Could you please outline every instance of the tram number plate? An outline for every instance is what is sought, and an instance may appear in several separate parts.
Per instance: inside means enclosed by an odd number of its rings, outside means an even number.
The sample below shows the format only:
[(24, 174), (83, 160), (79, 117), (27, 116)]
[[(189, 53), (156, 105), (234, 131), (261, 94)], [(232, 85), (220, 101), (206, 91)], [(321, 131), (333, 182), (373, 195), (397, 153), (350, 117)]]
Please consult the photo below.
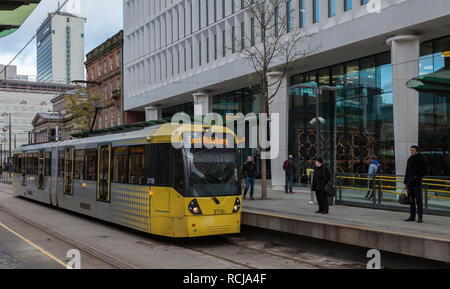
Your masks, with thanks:
[(216, 209), (215, 211), (215, 215), (221, 215), (225, 214), (225, 210), (221, 209)]

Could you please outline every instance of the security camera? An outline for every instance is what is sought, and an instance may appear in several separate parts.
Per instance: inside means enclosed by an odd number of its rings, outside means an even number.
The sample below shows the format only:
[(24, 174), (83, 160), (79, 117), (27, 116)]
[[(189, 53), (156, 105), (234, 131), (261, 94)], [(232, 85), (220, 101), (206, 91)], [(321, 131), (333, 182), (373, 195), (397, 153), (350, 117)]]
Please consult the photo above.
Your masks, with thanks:
[(317, 120), (318, 121), (323, 124), (327, 123), (326, 122), (326, 120), (324, 118), (320, 117), (316, 118), (315, 118), (309, 122), (311, 123), (309, 124), (313, 125), (317, 124)]

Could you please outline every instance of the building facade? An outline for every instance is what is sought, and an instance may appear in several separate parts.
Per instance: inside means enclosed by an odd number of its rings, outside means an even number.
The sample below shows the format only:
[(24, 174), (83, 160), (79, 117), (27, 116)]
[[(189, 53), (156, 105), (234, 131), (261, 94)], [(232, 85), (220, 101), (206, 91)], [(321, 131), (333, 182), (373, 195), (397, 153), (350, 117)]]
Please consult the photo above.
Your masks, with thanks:
[[(41, 83), (11, 80), (0, 80), (0, 141), (3, 145), (3, 151), (8, 151), (10, 142), (13, 149), (29, 143), (30, 141), (30, 132), (33, 128), (32, 123), (37, 113), (52, 113), (52, 107), (51, 100), (62, 92), (73, 89), (73, 86), (48, 83)], [(11, 127), (11, 140), (9, 137), (9, 130)], [(9, 114), (11, 121), (9, 124)]]
[(32, 139), (29, 141), (34, 144), (38, 144), (45, 143), (54, 142), (59, 139), (57, 138), (59, 126), (62, 120), (60, 113), (37, 113), (32, 123), (33, 129), (31, 133)]
[(85, 80), (84, 65), (84, 27), (86, 19), (66, 13), (58, 12), (60, 13), (50, 13), (46, 19), (37, 31), (37, 82), (70, 83), (75, 80)]
[[(319, 48), (305, 58), (282, 80), (274, 65), (268, 81), (280, 80), (282, 84), (270, 107), (270, 112), (280, 114), (280, 156), (271, 161), (273, 187), (284, 186), (283, 163), (289, 153), (294, 155), (299, 165), (297, 183), (306, 183), (306, 170), (317, 155), (315, 144), (318, 136), (322, 144), (321, 154), (335, 172), (365, 172), (372, 156), (379, 156), (388, 173), (404, 175), (410, 146), (417, 144), (423, 146), (429, 161), (429, 174), (440, 175), (449, 173), (449, 99), (445, 95), (433, 93), (420, 93), (405, 86), (407, 81), (422, 74), (444, 69), (449, 50), (448, 41), (450, 23), (450, 2), (446, 0), (425, 1), (415, 0), (287, 0), (283, 13), (287, 13), (294, 29), (305, 29), (311, 36), (308, 45)], [(203, 114), (207, 112), (259, 112), (258, 91), (248, 91), (254, 83), (249, 80), (254, 69), (239, 55), (237, 50), (227, 49), (233, 42), (232, 35), (248, 35), (252, 33), (251, 16), (240, 0), (217, 1), (211, 0), (154, 1), (124, 0), (124, 109), (146, 111), (148, 119), (161, 118), (164, 111), (171, 113), (197, 105)], [(296, 85), (305, 83), (338, 86), (338, 92), (326, 92), (320, 98), (310, 89), (301, 89)], [(317, 99), (320, 103), (321, 115), (327, 120), (320, 134), (308, 123), (316, 116), (315, 107)], [(429, 144), (434, 135), (439, 141)]]
[(123, 98), (122, 94), (123, 90), (123, 65), (122, 61), (123, 55), (123, 31), (121, 31), (110, 38), (87, 54), (85, 65), (87, 73), (87, 86), (89, 94), (91, 98), (100, 98), (102, 106), (105, 107), (99, 114), (95, 126), (96, 129), (107, 128), (121, 125), (127, 122), (126, 116), (124, 120), (123, 105)]

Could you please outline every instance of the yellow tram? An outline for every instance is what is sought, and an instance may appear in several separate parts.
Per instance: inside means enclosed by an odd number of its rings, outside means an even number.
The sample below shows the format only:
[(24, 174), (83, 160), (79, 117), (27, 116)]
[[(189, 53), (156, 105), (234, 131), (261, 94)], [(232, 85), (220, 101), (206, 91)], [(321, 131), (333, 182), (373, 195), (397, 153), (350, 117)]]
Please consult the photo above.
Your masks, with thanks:
[[(236, 135), (224, 127), (196, 125), (174, 125), (167, 123), (134, 131), (103, 135), (55, 143), (24, 146), (14, 152), (13, 187), (15, 194), (34, 200), (155, 235), (177, 238), (184, 238), (239, 233), (241, 226), (241, 204), (240, 171), (238, 165), (238, 155), (235, 143)], [(222, 148), (208, 148), (197, 146), (198, 142), (222, 144)]]

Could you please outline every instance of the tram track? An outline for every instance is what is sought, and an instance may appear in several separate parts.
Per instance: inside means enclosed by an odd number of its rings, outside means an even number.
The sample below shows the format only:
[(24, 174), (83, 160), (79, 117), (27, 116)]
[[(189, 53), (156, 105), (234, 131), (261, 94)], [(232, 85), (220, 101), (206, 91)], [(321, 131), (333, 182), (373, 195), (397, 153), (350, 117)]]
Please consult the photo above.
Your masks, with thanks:
[(1, 205), (0, 206), (0, 211), (22, 222), (63, 242), (73, 247), (73, 249), (77, 249), (81, 252), (83, 252), (117, 269), (138, 269), (138, 268), (130, 264), (116, 258), (95, 248), (73, 238), (67, 236), (59, 232), (41, 225), (27, 218), (20, 215)]

